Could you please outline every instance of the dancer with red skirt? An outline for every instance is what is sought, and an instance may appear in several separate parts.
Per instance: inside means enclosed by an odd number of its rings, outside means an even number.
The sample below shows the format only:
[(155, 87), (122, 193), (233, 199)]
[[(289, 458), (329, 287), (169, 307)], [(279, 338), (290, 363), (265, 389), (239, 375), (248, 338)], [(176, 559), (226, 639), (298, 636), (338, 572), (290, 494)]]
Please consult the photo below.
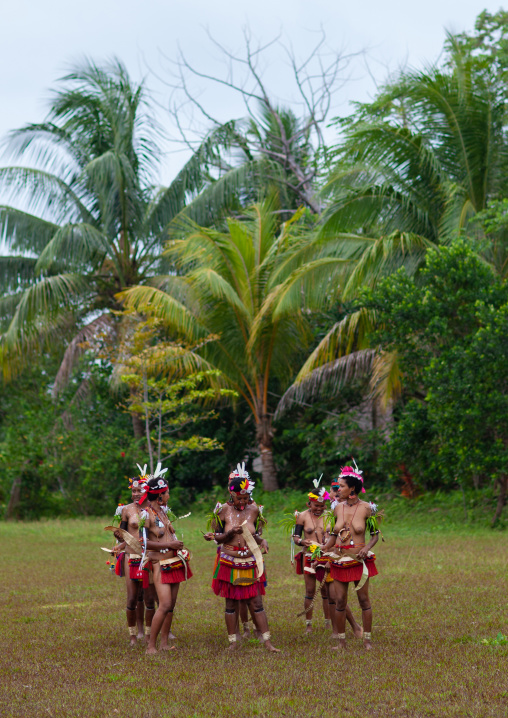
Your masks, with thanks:
[(217, 559), (212, 582), (212, 589), (216, 595), (226, 599), (225, 618), (230, 650), (236, 649), (238, 638), (237, 632), (240, 604), (243, 600), (252, 609), (257, 629), (261, 632), (265, 648), (271, 652), (280, 652), (272, 644), (266, 615), (261, 597), (265, 594), (264, 582), (265, 578), (260, 546), (266, 551), (266, 543), (260, 536), (256, 529), (259, 512), (258, 506), (249, 503), (249, 475), (243, 466), (238, 465), (236, 477), (231, 480), (228, 487), (231, 501), (223, 505), (215, 516), (215, 528), (214, 539), (221, 548)]
[[(330, 557), (330, 574), (334, 581), (334, 592), (336, 600), (337, 624), (339, 642), (338, 649), (346, 647), (345, 625), (349, 583), (354, 583), (362, 613), (364, 647), (368, 650), (372, 649), (371, 637), (372, 623), (372, 610), (369, 595), (369, 579), (378, 573), (375, 563), (375, 555), (371, 550), (378, 541), (379, 532), (376, 523), (372, 521), (373, 513), (372, 505), (360, 499), (358, 494), (364, 491), (362, 473), (355, 464), (354, 468), (347, 465), (340, 471), (338, 486), (338, 505), (334, 508), (335, 525), (329, 539), (323, 547), (323, 553)], [(365, 544), (365, 533), (369, 527), (371, 535), (369, 543)]]
[[(147, 483), (146, 501), (142, 501), (146, 508), (146, 516), (143, 528), (143, 541), (146, 554), (146, 561), (153, 572), (153, 579), (157, 593), (159, 605), (153, 619), (147, 654), (157, 654), (156, 644), (157, 637), (164, 624), (164, 633), (169, 634), (180, 583), (191, 578), (192, 574), (189, 563), (190, 555), (181, 541), (178, 541), (172, 525), (163, 509), (169, 497), (169, 488), (162, 476), (167, 469), (161, 471), (159, 463), (153, 477)], [(162, 650), (172, 650), (174, 646), (161, 645)]]
[[(143, 589), (143, 575), (140, 569), (141, 555), (136, 554), (127, 544), (122, 543), (120, 547), (121, 551), (118, 555), (115, 570), (116, 574), (125, 578), (127, 598), (126, 614), (131, 646), (135, 646), (138, 640), (149, 639), (152, 619), (155, 612), (155, 590), (152, 584)], [(120, 514), (120, 529), (127, 531), (130, 535), (137, 539), (139, 534), (140, 517), (142, 510), (139, 503), (143, 499), (147, 478), (145, 465), (144, 470), (138, 465), (140, 473), (138, 477), (129, 479), (129, 487), (132, 493), (132, 503), (119, 507), (116, 514)], [(113, 534), (121, 542), (124, 536), (118, 531)], [(145, 620), (144, 635), (143, 633), (143, 624)]]

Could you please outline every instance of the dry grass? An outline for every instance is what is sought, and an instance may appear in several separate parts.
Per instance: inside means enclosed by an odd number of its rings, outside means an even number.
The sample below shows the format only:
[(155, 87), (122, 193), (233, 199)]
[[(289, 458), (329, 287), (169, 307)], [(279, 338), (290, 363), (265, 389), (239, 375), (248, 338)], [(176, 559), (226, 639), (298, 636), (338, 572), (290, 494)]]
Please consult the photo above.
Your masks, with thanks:
[[(485, 646), (479, 641), (507, 631), (507, 539), (504, 533), (409, 530), (408, 525), (390, 525), (389, 540), (378, 549), (380, 575), (372, 581), (375, 651), (368, 655), (350, 635), (347, 656), (331, 652), (329, 636), (320, 627), (311, 638), (304, 638), (302, 619), (294, 618), (303, 600), (303, 582), (291, 572), (287, 542), (273, 524), (266, 534), (273, 548), (267, 562), (269, 581), (266, 602), (274, 644), (284, 650), (283, 655), (269, 655), (253, 640), (233, 657), (227, 654), (222, 602), (209, 589), (214, 548), (201, 539), (202, 522), (192, 517), (185, 525), (185, 541), (193, 551), (195, 576), (180, 594), (173, 630), (178, 635), (178, 651), (148, 659), (141, 647), (129, 651), (124, 615), (123, 583), (105, 568), (106, 555), (97, 549), (106, 543), (102, 520), (0, 525), (2, 548), (1, 604), (3, 617), (0, 708), (1, 717), (112, 717), (122, 715), (131, 718), (237, 716), (304, 717), (347, 715), (351, 718), (370, 716), (500, 717), (508, 714), (507, 646)], [(360, 614), (353, 597), (354, 614)]]

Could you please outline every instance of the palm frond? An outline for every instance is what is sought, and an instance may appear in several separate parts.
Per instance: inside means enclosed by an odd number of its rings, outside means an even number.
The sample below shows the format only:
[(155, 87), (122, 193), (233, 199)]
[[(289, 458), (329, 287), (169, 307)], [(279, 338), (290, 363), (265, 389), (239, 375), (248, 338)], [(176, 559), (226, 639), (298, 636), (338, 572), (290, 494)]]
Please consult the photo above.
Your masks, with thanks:
[(365, 349), (348, 354), (336, 360), (316, 369), (299, 381), (297, 380), (284, 394), (278, 404), (274, 417), (275, 419), (279, 418), (296, 403), (305, 402), (312, 402), (326, 393), (327, 398), (337, 395), (345, 385), (354, 381), (367, 379), (370, 375), (376, 351), (371, 349)]

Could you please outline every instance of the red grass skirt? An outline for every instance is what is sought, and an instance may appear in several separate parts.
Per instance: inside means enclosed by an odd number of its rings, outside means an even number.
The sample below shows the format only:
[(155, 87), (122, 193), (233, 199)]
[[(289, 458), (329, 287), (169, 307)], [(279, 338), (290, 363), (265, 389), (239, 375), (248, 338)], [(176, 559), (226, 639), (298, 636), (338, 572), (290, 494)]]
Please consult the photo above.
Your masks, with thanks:
[(265, 588), (264, 584), (266, 580), (265, 572), (258, 580), (256, 577), (256, 563), (254, 559), (246, 561), (241, 561), (224, 553), (220, 553), (216, 562), (212, 583), (212, 588), (215, 594), (224, 598), (236, 600), (247, 600), (259, 595), (265, 595)]
[(129, 574), (129, 578), (134, 581), (143, 581), (143, 573), (140, 568), (141, 558), (129, 558), (128, 561)]
[[(356, 561), (352, 562), (347, 562), (346, 565), (331, 561), (330, 575), (332, 579), (345, 583), (347, 583), (361, 580), (363, 571), (363, 567), (361, 563)], [(375, 564), (375, 555), (368, 557), (364, 560), (369, 574), (369, 578), (379, 574)]]
[(160, 576), (161, 578), (161, 583), (166, 584), (173, 584), (180, 583), (191, 578), (193, 575), (188, 561), (186, 561), (187, 568), (185, 570), (184, 560), (179, 561), (171, 564), (160, 566), (161, 570)]

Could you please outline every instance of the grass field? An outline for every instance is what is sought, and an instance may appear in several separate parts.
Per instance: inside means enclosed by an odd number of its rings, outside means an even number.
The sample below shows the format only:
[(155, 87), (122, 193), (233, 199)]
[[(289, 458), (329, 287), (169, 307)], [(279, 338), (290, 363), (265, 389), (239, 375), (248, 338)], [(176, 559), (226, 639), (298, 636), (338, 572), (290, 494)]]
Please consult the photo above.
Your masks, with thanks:
[[(508, 645), (485, 645), (481, 639), (494, 639), (499, 632), (507, 634), (508, 538), (506, 532), (456, 527), (450, 531), (436, 513), (415, 518), (393, 521), (385, 529), (388, 541), (377, 547), (379, 575), (371, 581), (375, 650), (368, 655), (349, 631), (347, 654), (331, 652), (329, 635), (323, 630), (320, 612), (316, 612), (318, 630), (310, 637), (303, 636), (303, 619), (295, 616), (303, 604), (303, 583), (290, 566), (288, 542), (272, 520), (266, 533), (271, 549), (267, 562), (269, 583), (265, 600), (274, 645), (284, 650), (281, 655), (268, 655), (256, 641), (248, 641), (234, 657), (228, 654), (222, 602), (211, 593), (210, 582), (215, 546), (204, 542), (199, 531), (205, 520), (194, 516), (184, 522), (184, 543), (192, 549), (194, 577), (180, 593), (173, 626), (179, 650), (147, 658), (141, 646), (129, 651), (124, 614), (124, 582), (110, 574), (99, 546), (109, 544), (102, 528), (108, 521), (97, 519), (59, 521), (24, 524), (0, 524), (2, 547), (0, 596), (2, 605), (0, 716), (5, 717), (112, 717), (122, 715), (129, 718), (237, 716), (303, 717), (347, 715), (351, 718), (370, 716), (502, 717), (508, 715)], [(354, 595), (350, 601), (355, 615), (360, 616)]]

